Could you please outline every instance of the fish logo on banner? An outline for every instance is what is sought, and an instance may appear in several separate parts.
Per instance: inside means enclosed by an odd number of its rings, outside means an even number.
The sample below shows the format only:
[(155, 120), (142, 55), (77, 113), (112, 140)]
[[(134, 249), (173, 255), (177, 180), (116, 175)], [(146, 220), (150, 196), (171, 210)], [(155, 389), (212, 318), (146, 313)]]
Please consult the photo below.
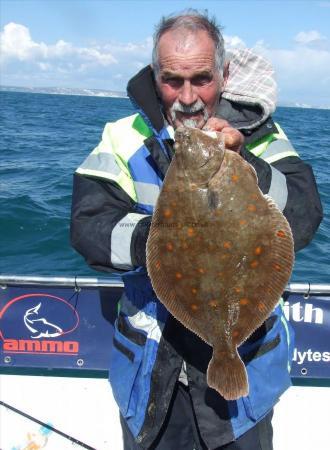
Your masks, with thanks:
[(66, 299), (50, 294), (34, 293), (19, 296), (9, 300), (0, 311), (0, 340), (2, 340), (4, 353), (16, 353), (71, 355), (79, 353), (79, 342), (76, 340), (68, 340), (67, 336), (75, 331), (79, 324), (79, 316), (77, 311)]
[(63, 329), (56, 325), (51, 323), (44, 317), (39, 317), (39, 311), (42, 304), (41, 302), (36, 306), (27, 310), (24, 316), (24, 322), (26, 326), (32, 333), (31, 338), (36, 339), (44, 337), (47, 338), (60, 336), (63, 332)]

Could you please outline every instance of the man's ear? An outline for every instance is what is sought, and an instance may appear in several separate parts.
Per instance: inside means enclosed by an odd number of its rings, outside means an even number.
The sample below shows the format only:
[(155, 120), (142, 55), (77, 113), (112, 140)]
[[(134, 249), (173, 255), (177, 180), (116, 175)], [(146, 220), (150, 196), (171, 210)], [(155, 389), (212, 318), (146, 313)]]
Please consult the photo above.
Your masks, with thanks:
[(226, 61), (224, 65), (223, 74), (222, 92), (224, 92), (229, 76), (229, 61)]

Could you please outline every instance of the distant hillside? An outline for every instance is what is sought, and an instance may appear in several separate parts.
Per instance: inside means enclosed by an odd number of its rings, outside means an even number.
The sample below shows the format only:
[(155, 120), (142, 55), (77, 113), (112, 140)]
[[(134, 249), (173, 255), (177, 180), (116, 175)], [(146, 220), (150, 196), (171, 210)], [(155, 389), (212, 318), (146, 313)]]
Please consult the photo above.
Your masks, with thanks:
[(95, 89), (85, 89), (73, 88), (51, 87), (42, 87), (38, 88), (32, 87), (3, 86), (2, 86), (0, 86), (0, 91), (22, 92), (33, 93), (53, 94), (58, 95), (69, 95), (88, 96), (125, 98), (127, 96), (125, 92), (118, 91), (114, 91)]
[(278, 106), (283, 107), (290, 107), (301, 108), (322, 109), (330, 109), (330, 106), (317, 106), (304, 103), (296, 102), (291, 102), (279, 101), (279, 102)]

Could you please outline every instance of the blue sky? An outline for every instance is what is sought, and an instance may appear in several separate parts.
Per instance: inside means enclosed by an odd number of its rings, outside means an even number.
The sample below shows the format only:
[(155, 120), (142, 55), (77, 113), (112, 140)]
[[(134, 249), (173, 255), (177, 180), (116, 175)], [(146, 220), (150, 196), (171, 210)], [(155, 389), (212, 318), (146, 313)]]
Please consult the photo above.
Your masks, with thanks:
[(124, 90), (128, 79), (150, 61), (154, 26), (162, 15), (190, 7), (208, 10), (222, 25), (227, 47), (251, 47), (271, 60), (275, 68), (279, 89), (279, 101), (284, 102), (294, 102), (325, 106), (330, 106), (330, 1), (270, 1), (266, 0), (252, 1), (181, 1), (123, 0), (119, 1), (105, 0), (0, 0), (1, 52), (1, 85), (44, 87), (51, 86)]

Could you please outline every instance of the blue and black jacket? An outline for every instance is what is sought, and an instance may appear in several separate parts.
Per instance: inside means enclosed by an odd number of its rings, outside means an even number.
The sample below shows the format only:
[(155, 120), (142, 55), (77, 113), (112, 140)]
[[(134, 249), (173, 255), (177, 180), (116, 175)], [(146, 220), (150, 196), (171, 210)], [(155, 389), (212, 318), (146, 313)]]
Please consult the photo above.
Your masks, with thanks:
[[(156, 438), (163, 423), (184, 361), (186, 368), (186, 375), (201, 435), (209, 449), (215, 448), (234, 440), (252, 427), (269, 412), (290, 383), (289, 368), (292, 351), (292, 334), (283, 314), (280, 302), (270, 317), (239, 349), (247, 369), (250, 389), (249, 396), (235, 401), (226, 401), (206, 384), (206, 371), (213, 349), (174, 319), (155, 296), (145, 269), (145, 248), (154, 207), (173, 153), (173, 136), (170, 128), (166, 126), (156, 92), (152, 70), (147, 66), (128, 83), (128, 93), (138, 112), (134, 115), (106, 125), (101, 142), (77, 170), (74, 177), (71, 230), (72, 245), (83, 255), (90, 266), (98, 270), (122, 272), (125, 289), (116, 323), (109, 375), (113, 393), (122, 414), (141, 448), (148, 448)], [(301, 160), (282, 130), (269, 117), (263, 124), (252, 130), (249, 122), (257, 112), (221, 98), (217, 114), (227, 120), (245, 135), (245, 146), (240, 154), (256, 169), (260, 190), (273, 198), (288, 219), (292, 229), (296, 250), (303, 248), (310, 242), (322, 218), (322, 208), (311, 168)]]

